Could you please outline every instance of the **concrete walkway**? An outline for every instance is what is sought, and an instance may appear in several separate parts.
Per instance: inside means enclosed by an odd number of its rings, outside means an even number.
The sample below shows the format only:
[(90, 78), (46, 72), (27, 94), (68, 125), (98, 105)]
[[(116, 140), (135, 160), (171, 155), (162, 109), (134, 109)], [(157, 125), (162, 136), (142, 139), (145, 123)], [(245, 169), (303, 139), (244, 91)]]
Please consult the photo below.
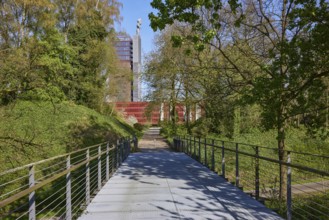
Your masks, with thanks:
[(131, 154), (114, 175), (106, 184), (93, 200), (79, 220), (93, 219), (112, 219), (116, 220), (135, 219), (227, 219), (282, 219), (276, 214), (229, 183), (197, 162), (182, 153), (171, 152), (165, 150), (164, 145), (159, 143), (159, 148), (153, 147), (147, 150), (147, 146), (140, 146), (145, 149), (142, 152)]

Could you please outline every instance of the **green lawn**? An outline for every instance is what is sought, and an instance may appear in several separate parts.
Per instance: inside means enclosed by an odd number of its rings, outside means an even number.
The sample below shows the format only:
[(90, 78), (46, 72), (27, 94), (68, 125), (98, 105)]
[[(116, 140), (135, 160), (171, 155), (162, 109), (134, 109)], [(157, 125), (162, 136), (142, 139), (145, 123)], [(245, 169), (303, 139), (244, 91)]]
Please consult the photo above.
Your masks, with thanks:
[(55, 104), (50, 102), (38, 101), (17, 101), (17, 102), (7, 106), (0, 107), (0, 151), (1, 155), (0, 160), (0, 172), (15, 167), (74, 150), (82, 147), (91, 145), (108, 140), (114, 140), (120, 136), (124, 136), (133, 135), (136, 131), (122, 120), (114, 116), (105, 116), (91, 109), (67, 101)]

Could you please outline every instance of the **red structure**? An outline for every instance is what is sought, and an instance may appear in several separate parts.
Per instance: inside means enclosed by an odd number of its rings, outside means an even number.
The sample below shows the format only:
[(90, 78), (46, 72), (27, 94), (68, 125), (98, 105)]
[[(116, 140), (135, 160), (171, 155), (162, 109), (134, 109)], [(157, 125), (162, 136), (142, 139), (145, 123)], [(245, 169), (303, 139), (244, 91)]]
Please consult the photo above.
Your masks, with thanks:
[[(170, 116), (169, 111), (169, 106), (168, 104), (164, 104), (157, 106), (154, 107), (149, 115), (149, 117), (147, 117), (147, 108), (149, 104), (149, 102), (116, 102), (115, 105), (116, 110), (122, 113), (126, 119), (132, 117), (136, 119), (138, 123), (142, 124), (146, 124), (157, 125), (160, 121), (164, 121), (169, 120)], [(184, 112), (185, 114), (184, 107), (181, 105), (176, 105), (176, 110), (178, 118), (178, 122), (183, 122), (184, 120)]]

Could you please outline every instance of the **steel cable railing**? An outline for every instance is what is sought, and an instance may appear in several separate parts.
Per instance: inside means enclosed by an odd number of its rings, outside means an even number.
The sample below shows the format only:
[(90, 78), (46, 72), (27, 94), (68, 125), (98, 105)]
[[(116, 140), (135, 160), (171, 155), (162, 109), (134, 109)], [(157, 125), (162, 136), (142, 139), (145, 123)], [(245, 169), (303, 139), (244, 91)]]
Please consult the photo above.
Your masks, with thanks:
[(273, 148), (234, 142), (186, 136), (184, 137), (177, 137), (173, 139), (173, 144), (174, 150), (183, 152), (192, 157), (204, 165), (217, 173), (258, 200), (264, 201), (266, 205), (288, 219), (329, 219), (329, 156), (324, 156), (293, 151), (284, 151), (286, 161), (282, 161), (278, 160), (278, 150)]
[(0, 219), (28, 219), (32, 220), (37, 219), (76, 219), (90, 202), (93, 197), (106, 182), (119, 166), (129, 155), (131, 146), (137, 148), (137, 138), (122, 138), (113, 145), (107, 142), (81, 149), (41, 161), (13, 169), (0, 173)]

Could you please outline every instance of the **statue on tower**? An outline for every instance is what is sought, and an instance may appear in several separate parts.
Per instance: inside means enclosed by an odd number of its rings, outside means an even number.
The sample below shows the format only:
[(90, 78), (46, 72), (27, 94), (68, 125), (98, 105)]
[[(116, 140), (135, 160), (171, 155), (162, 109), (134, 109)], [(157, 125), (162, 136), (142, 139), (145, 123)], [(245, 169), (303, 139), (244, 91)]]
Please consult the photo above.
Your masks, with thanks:
[(140, 29), (142, 24), (142, 20), (140, 17), (137, 21), (137, 25), (136, 34), (139, 35), (140, 33)]

